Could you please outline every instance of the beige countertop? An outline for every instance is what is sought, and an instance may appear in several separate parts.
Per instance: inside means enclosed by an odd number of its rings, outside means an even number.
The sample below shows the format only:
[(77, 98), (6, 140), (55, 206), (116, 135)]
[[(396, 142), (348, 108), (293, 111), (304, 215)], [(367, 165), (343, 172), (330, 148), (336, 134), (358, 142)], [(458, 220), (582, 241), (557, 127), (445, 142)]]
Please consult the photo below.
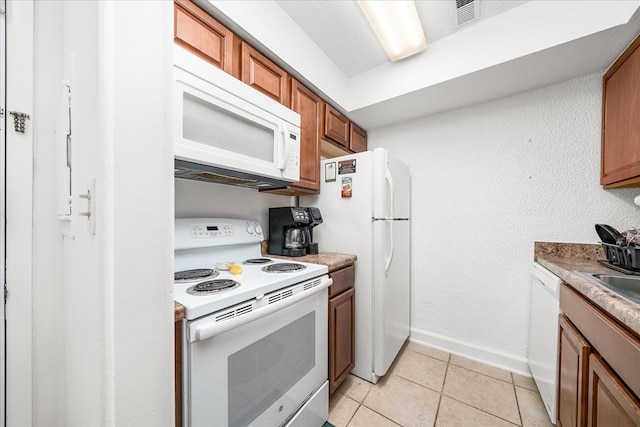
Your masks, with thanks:
[(535, 260), (548, 269), (600, 307), (640, 336), (640, 307), (620, 297), (610, 290), (591, 281), (578, 273), (579, 271), (594, 273), (623, 274), (610, 269), (598, 263), (597, 259), (606, 259), (602, 247), (595, 244), (572, 244), (535, 242)]
[(297, 261), (325, 265), (327, 266), (330, 272), (354, 264), (357, 259), (356, 255), (336, 253), (326, 252), (321, 252), (315, 255), (307, 255), (299, 257), (292, 257), (269, 254), (267, 250), (268, 246), (268, 241), (264, 241), (262, 244), (262, 255), (267, 257), (291, 260), (292, 262)]
[(182, 320), (184, 317), (184, 307), (179, 303), (175, 301), (174, 302), (174, 322)]

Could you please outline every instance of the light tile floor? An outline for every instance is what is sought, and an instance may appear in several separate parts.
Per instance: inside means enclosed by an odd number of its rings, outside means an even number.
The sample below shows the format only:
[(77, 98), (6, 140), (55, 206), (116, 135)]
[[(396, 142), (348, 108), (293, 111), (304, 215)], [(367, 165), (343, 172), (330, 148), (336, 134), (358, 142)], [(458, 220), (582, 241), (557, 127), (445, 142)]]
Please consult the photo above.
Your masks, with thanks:
[(402, 350), (387, 374), (375, 386), (351, 374), (330, 398), (329, 422), (338, 427), (358, 427), (362, 426), (391, 427), (427, 426), (432, 427), (511, 427), (515, 426), (530, 427), (543, 427), (552, 426), (533, 379), (431, 348), (408, 342)]

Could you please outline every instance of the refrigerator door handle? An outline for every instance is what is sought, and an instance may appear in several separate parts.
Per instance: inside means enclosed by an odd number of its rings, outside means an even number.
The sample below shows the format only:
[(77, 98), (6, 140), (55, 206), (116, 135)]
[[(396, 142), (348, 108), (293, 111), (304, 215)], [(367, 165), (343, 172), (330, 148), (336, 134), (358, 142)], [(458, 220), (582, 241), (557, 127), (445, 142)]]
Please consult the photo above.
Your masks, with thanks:
[(385, 221), (389, 231), (389, 237), (387, 243), (387, 252), (385, 258), (385, 276), (388, 277), (389, 270), (393, 259), (394, 251), (394, 238), (393, 233), (394, 221), (392, 220)]
[(385, 177), (388, 187), (389, 192), (388, 201), (389, 205), (388, 208), (389, 210), (387, 218), (391, 219), (395, 218), (394, 213), (394, 186), (392, 176), (389, 170), (385, 164)]
[(386, 221), (389, 232), (388, 234), (387, 249), (385, 260), (385, 276), (388, 277), (388, 273), (392, 262), (394, 251), (393, 226), (394, 210), (394, 188), (392, 176), (385, 162), (385, 178), (388, 188), (388, 214), (387, 218), (391, 220)]

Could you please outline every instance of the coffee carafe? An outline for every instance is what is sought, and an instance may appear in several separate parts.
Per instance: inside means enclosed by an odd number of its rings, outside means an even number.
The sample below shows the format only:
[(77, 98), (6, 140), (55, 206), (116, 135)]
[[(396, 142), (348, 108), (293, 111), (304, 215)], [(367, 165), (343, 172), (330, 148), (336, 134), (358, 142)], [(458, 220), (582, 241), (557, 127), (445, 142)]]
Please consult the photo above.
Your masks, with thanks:
[(306, 248), (310, 242), (310, 234), (308, 228), (292, 226), (285, 229), (285, 248), (294, 249)]
[(291, 207), (269, 208), (269, 232), (268, 253), (276, 255), (295, 256), (303, 256), (307, 254), (318, 254), (318, 244), (312, 242), (312, 228), (321, 223), (322, 219), (319, 210), (315, 208)]

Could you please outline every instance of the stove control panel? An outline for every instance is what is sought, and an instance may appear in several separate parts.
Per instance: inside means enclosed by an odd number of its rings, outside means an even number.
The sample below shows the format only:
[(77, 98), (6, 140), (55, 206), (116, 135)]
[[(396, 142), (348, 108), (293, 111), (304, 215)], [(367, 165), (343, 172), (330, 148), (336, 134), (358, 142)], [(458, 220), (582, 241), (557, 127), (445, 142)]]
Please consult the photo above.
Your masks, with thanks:
[(260, 243), (265, 239), (261, 225), (258, 221), (232, 218), (175, 218), (175, 232), (174, 249), (177, 250), (213, 247), (222, 247), (230, 245), (234, 245)]
[(197, 238), (226, 237), (233, 236), (233, 229), (231, 225), (227, 224), (198, 224), (194, 225), (191, 225), (191, 235), (193, 238)]

